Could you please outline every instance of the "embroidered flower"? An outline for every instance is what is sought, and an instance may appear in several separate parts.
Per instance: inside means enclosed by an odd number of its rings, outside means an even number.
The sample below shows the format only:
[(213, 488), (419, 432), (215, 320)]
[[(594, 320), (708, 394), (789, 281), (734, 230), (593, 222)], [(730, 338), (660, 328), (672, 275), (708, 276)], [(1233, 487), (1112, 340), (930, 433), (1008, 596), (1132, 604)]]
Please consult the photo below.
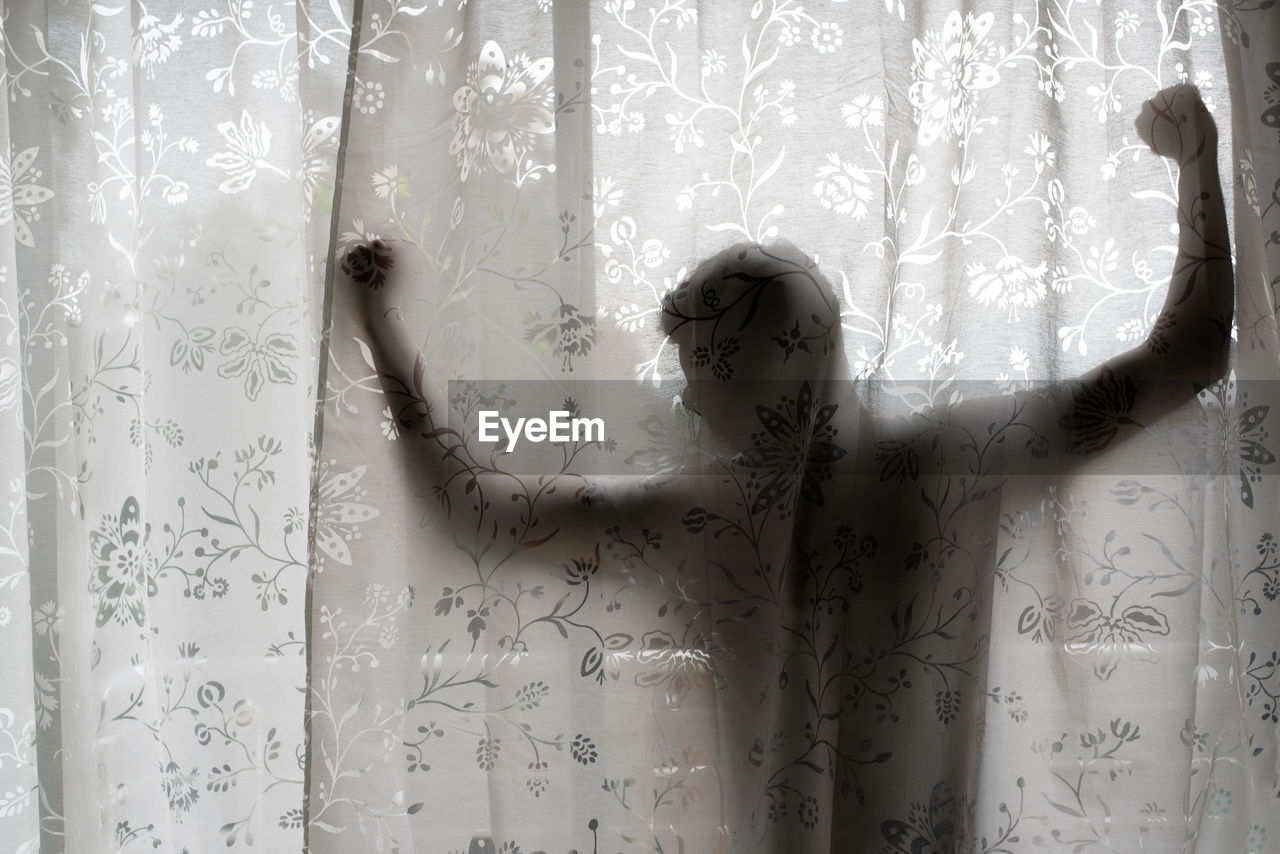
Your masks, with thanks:
[(593, 556), (574, 558), (569, 562), (560, 564), (561, 568), (565, 570), (565, 582), (571, 586), (590, 581), (599, 569), (601, 564), (599, 544), (597, 542)]
[(820, 810), (817, 798), (812, 796), (806, 796), (797, 804), (797, 816), (801, 824), (805, 829), (810, 830), (814, 829), (818, 824), (820, 817)]
[(319, 482), (317, 506), (313, 508), (316, 536), (315, 545), (323, 554), (344, 565), (351, 566), (352, 558), (348, 542), (360, 537), (360, 525), (379, 515), (378, 510), (363, 503), (369, 491), (359, 485), (366, 471), (366, 466), (358, 466), (349, 471), (335, 473), (326, 462), (322, 466)]
[(38, 636), (43, 637), (51, 633), (55, 635), (61, 631), (65, 613), (64, 609), (60, 608), (52, 601), (47, 601), (34, 610), (32, 620), (34, 630)]
[(838, 408), (835, 403), (817, 407), (809, 383), (804, 382), (794, 400), (785, 397), (772, 409), (757, 404), (756, 413), (764, 429), (751, 435), (753, 447), (739, 454), (736, 460), (738, 464), (753, 471), (747, 486), (759, 488), (750, 511), (755, 515), (775, 506), (785, 515), (794, 504), (797, 484), (800, 497), (817, 506), (825, 506), (820, 483), (831, 478), (831, 465), (846, 454), (846, 450), (835, 443), (836, 428), (830, 423)]
[(225, 193), (238, 193), (248, 189), (260, 168), (272, 168), (266, 160), (271, 144), (271, 133), (265, 122), (254, 122), (247, 109), (243, 110), (239, 125), (229, 121), (217, 124), (217, 130), (227, 143), (227, 150), (215, 154), (206, 161), (207, 165), (227, 172), (228, 176), (218, 186), (219, 191)]
[(646, 667), (635, 676), (635, 684), (645, 688), (663, 688), (665, 701), (669, 709), (678, 710), (694, 687), (709, 686), (712, 672), (710, 652), (704, 648), (680, 646), (666, 631), (655, 630), (644, 634), (642, 641), (643, 647), (637, 654), (637, 661)]
[(394, 194), (399, 197), (408, 195), (408, 185), (407, 176), (401, 176), (398, 172), (398, 167), (394, 164), (374, 173), (371, 178), (372, 189), (377, 197), (384, 200), (389, 198)]
[(975, 262), (966, 267), (966, 273), (970, 279), (968, 294), (984, 306), (994, 304), (1001, 309), (1008, 309), (1008, 320), (1015, 323), (1018, 319), (1018, 309), (1036, 306), (1048, 292), (1044, 279), (1048, 266), (1043, 262), (1033, 267), (1014, 256), (1004, 256), (990, 271), (982, 262)]
[(843, 162), (837, 153), (832, 152), (827, 155), (828, 164), (820, 168), (816, 174), (819, 180), (813, 185), (813, 193), (823, 208), (847, 215), (859, 221), (865, 218), (867, 211), (867, 203), (872, 197), (869, 175), (862, 169), (850, 163)]
[(60, 706), (59, 689), (51, 679), (37, 670), (34, 674), (35, 689), (34, 694), (36, 723), (41, 730), (47, 730), (54, 722), (54, 714)]
[(678, 396), (665, 415), (651, 414), (637, 425), (648, 436), (649, 444), (627, 456), (624, 462), (628, 465), (638, 465), (649, 473), (642, 482), (643, 489), (653, 489), (665, 485), (675, 476), (683, 472), (696, 463), (699, 456), (698, 444), (702, 418), (685, 407)]
[(963, 819), (964, 812), (946, 781), (934, 784), (928, 804), (920, 803), (913, 804), (906, 821), (892, 819), (882, 822), (880, 829), (886, 843), (890, 846), (886, 851), (920, 854), (940, 854), (957, 850), (959, 839), (965, 838)]
[(573, 359), (586, 357), (594, 347), (596, 330), (596, 316), (581, 313), (575, 306), (561, 302), (558, 311), (558, 316), (542, 322), (540, 314), (532, 313), (526, 318), (529, 325), (524, 334), (524, 339), (542, 351), (550, 350), (552, 355), (561, 357), (563, 369), (573, 371)]
[(1262, 217), (1256, 175), (1251, 150), (1246, 148), (1244, 157), (1239, 161), (1240, 173), (1240, 179), (1245, 198), (1257, 219)]
[(552, 133), (555, 129), (554, 116), (550, 109), (553, 93), (547, 81), (553, 66), (550, 56), (535, 60), (519, 54), (508, 62), (497, 42), (489, 41), (482, 47), (479, 59), (469, 67), (465, 84), (454, 93), (453, 102), (456, 112), (449, 152), (458, 158), (462, 181), (466, 181), (473, 172), (479, 174), (489, 169), (499, 172), (510, 172), (532, 149), (538, 136)]
[(145, 6), (139, 2), (137, 8), (138, 15), (134, 26), (133, 45), (133, 65), (143, 69), (146, 79), (154, 79), (156, 72), (156, 66), (164, 63), (182, 46), (182, 38), (180, 28), (183, 22), (183, 16), (177, 13), (169, 23), (163, 23), (158, 16), (148, 13)]
[(398, 437), (400, 433), (400, 425), (388, 406), (384, 408), (381, 414), (382, 418), (379, 426), (384, 437), (390, 441), (395, 441)]
[(304, 114), (303, 125), (306, 129), (302, 141), (302, 156), (297, 174), (303, 193), (303, 197), (309, 204), (317, 187), (333, 173), (340, 121), (337, 116), (318, 116), (308, 109)]
[(158, 594), (155, 578), (156, 560), (149, 549), (150, 525), (142, 523), (139, 503), (135, 497), (127, 497), (118, 516), (109, 514), (103, 517), (98, 528), (90, 534), (90, 550), (92, 562), (90, 589), (97, 600), (96, 626), (101, 627), (113, 618), (120, 625), (144, 625), (146, 598)]
[(983, 41), (995, 21), (992, 13), (962, 15), (954, 9), (948, 16), (940, 33), (927, 31), (924, 40), (913, 40), (912, 48), (915, 59), (912, 68), (913, 81), (907, 96), (917, 112), (919, 143), (928, 146), (940, 138), (944, 139), (963, 136), (978, 91), (994, 87), (999, 82), (999, 74), (989, 61), (994, 55), (994, 48)]
[(1072, 601), (1067, 610), (1067, 628), (1076, 633), (1066, 645), (1066, 651), (1070, 654), (1094, 657), (1094, 673), (1101, 680), (1108, 679), (1122, 660), (1134, 660), (1154, 663), (1159, 660), (1159, 655), (1153, 646), (1143, 638), (1150, 635), (1167, 635), (1170, 630), (1167, 618), (1153, 606), (1136, 605), (1126, 608), (1117, 616), (1115, 602), (1108, 613), (1092, 600), (1080, 598)]
[(199, 799), (199, 792), (195, 785), (196, 779), (196, 767), (185, 773), (174, 761), (159, 765), (161, 786), (168, 801), (170, 810), (175, 822), (181, 823), (184, 814), (188, 812)]
[(1140, 426), (1128, 416), (1135, 404), (1137, 391), (1131, 376), (1117, 377), (1110, 368), (1104, 367), (1098, 377), (1089, 383), (1078, 383), (1072, 392), (1071, 411), (1060, 418), (1060, 426), (1071, 434), (1066, 449), (1069, 454), (1088, 454), (1105, 448), (1117, 433), (1121, 425)]
[(727, 68), (727, 60), (724, 54), (717, 50), (713, 49), (708, 49), (703, 52), (701, 62), (703, 76), (708, 76), (722, 74)]
[(356, 245), (344, 255), (340, 267), (342, 272), (351, 278), (356, 285), (376, 290), (384, 285), (395, 266), (395, 257), (389, 245), (379, 238)]
[(13, 222), (15, 239), (24, 246), (35, 247), (35, 241), (29, 224), (41, 218), (37, 206), (53, 198), (53, 191), (37, 183), (42, 177), (42, 171), (34, 167), (39, 147), (30, 147), (8, 157), (0, 156), (0, 226)]
[(1248, 406), (1248, 392), (1239, 388), (1234, 370), (1227, 376), (1200, 392), (1197, 397), (1204, 414), (1203, 426), (1179, 432), (1181, 438), (1200, 452), (1204, 472), (1234, 474), (1238, 480), (1238, 493), (1242, 504), (1252, 509), (1254, 501), (1252, 484), (1260, 480), (1263, 466), (1274, 464), (1277, 456), (1262, 443), (1270, 437), (1265, 423), (1270, 409), (1267, 405)]
[(1260, 116), (1260, 120), (1263, 126), (1277, 130), (1277, 139), (1280, 139), (1280, 61), (1267, 63), (1264, 69), (1270, 81), (1263, 91), (1263, 97), (1268, 105)]
[(1137, 31), (1140, 25), (1140, 21), (1136, 13), (1129, 10), (1122, 10), (1116, 15), (1115, 22), (1115, 29), (1117, 36)]
[(1096, 221), (1094, 217), (1089, 214), (1086, 209), (1077, 206), (1072, 208), (1068, 213), (1066, 223), (1071, 232), (1077, 235), (1083, 235), (1096, 225)]
[(853, 101), (842, 106), (841, 113), (847, 126), (853, 128), (861, 126), (864, 122), (869, 127), (883, 126), (884, 120), (884, 103), (882, 97), (863, 93), (856, 96)]
[(7, 358), (0, 358), (0, 411), (4, 411), (15, 405), (21, 390), (21, 375), (16, 360)]
[(385, 96), (385, 91), (382, 83), (374, 81), (375, 82), (361, 82), (357, 84), (353, 97), (353, 102), (359, 112), (365, 115), (372, 115), (383, 107)]
[(260, 341), (238, 326), (224, 330), (220, 351), (222, 355), (231, 357), (217, 371), (220, 376), (227, 379), (243, 376), (246, 396), (250, 401), (255, 401), (266, 383), (291, 384), (297, 382), (297, 376), (287, 362), (297, 357), (297, 344), (292, 336), (281, 333), (270, 334)]
[(834, 22), (822, 22), (813, 29), (810, 36), (811, 45), (820, 53), (832, 53), (843, 44), (843, 29)]
[(574, 760), (583, 766), (595, 764), (598, 754), (596, 745), (591, 738), (579, 732), (574, 738), (570, 746), (570, 751)]

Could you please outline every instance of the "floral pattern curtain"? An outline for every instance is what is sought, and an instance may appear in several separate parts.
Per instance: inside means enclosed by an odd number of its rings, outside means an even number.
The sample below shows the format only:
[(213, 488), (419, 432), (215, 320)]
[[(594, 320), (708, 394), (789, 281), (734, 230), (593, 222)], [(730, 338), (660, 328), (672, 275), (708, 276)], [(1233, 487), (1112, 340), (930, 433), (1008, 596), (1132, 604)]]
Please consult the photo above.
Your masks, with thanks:
[[(3, 3), (3, 203), (0, 207), (0, 457), (7, 493), (0, 523), (0, 848), (22, 852), (239, 849), (336, 851), (1269, 851), (1276, 843), (1279, 561), (1274, 426), (1280, 195), (1280, 27), (1268, 2), (1183, 0), (950, 3), (434, 2), (395, 0), (215, 0), (202, 4), (104, 0), (85, 4)], [(704, 259), (733, 244), (791, 242), (816, 262), (841, 320), (840, 349), (870, 408), (887, 417), (1080, 374), (1150, 335), (1174, 266), (1176, 173), (1134, 134), (1141, 101), (1178, 81), (1198, 86), (1218, 125), (1238, 289), (1230, 372), (1102, 466), (1053, 478), (991, 479), (984, 470), (915, 474), (905, 453), (890, 478), (874, 463), (857, 484), (812, 478), (827, 499), (822, 513), (776, 513), (758, 465), (716, 469), (703, 452), (714, 433), (681, 405), (681, 367), (660, 323), (663, 300)], [(358, 289), (387, 277), (410, 289), (402, 310), (424, 353), (424, 378), (447, 385), (456, 432), (422, 440), (377, 372), (377, 345), (359, 321)], [(588, 409), (604, 398), (610, 435), (518, 470), (460, 427), (479, 410)], [(830, 544), (787, 600), (760, 593), (805, 536)], [(785, 445), (789, 422), (814, 424), (820, 410), (794, 398), (761, 417), (760, 446)], [(843, 429), (831, 442), (875, 462), (871, 435)], [(348, 252), (377, 238), (393, 249), (358, 266)], [(578, 523), (551, 523), (567, 496)], [(446, 478), (424, 461), (448, 449)]]
[(0, 649), (6, 674), (0, 693), (0, 849), (7, 851), (198, 851), (232, 846), (298, 850), (304, 806), (305, 600), (318, 328), (350, 22), (349, 12), (328, 3), (275, 5), (242, 1), (201, 5), (122, 1), (97, 3), (6, 3), (2, 7), (4, 104), (0, 396), (5, 493), (0, 552)]

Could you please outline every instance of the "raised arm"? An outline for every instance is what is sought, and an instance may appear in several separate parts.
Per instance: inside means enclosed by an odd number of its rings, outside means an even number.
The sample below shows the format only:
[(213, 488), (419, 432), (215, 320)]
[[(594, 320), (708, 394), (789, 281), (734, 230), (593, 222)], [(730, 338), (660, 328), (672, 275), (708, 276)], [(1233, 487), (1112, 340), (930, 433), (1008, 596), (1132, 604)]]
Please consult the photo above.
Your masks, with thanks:
[(395, 269), (400, 252), (380, 239), (353, 247), (339, 263), (356, 303), (355, 311), (366, 334), (391, 412), (406, 439), (407, 464), (414, 470), (412, 475), (437, 496), (455, 529), (463, 525), (487, 536), (509, 536), (515, 545), (528, 548), (550, 541), (561, 532), (587, 531), (594, 522), (587, 502), (589, 483), (571, 474), (517, 475), (504, 471), (495, 452), (480, 449), (450, 423), (446, 384), (442, 372), (430, 365), (405, 319), (403, 308), (410, 296), (407, 277)]
[(900, 461), (926, 440), (955, 464), (965, 465), (980, 455), (988, 462), (1000, 456), (1005, 471), (1065, 473), (1095, 454), (1138, 435), (1226, 373), (1235, 293), (1223, 194), (1218, 174), (1216, 128), (1195, 87), (1183, 85), (1163, 90), (1145, 104), (1136, 125), (1139, 135), (1156, 153), (1171, 160), (1178, 167), (1177, 204), (1179, 235), (1177, 255), (1165, 303), (1146, 339), (1140, 345), (1109, 360), (1076, 379), (1042, 390), (966, 401), (936, 415), (939, 421), (870, 425), (876, 437), (876, 457), (882, 473), (904, 471)]
[(1133, 381), (1133, 404), (1130, 418), (1141, 425), (1150, 424), (1226, 373), (1235, 293), (1224, 200), (1217, 162), (1217, 129), (1195, 87), (1182, 84), (1162, 91), (1145, 104), (1135, 126), (1141, 138), (1158, 154), (1173, 161), (1179, 169), (1177, 182), (1178, 250), (1166, 300), (1149, 335), (1141, 345), (1113, 359), (1081, 378), (1082, 385), (1101, 382), (1106, 374)]

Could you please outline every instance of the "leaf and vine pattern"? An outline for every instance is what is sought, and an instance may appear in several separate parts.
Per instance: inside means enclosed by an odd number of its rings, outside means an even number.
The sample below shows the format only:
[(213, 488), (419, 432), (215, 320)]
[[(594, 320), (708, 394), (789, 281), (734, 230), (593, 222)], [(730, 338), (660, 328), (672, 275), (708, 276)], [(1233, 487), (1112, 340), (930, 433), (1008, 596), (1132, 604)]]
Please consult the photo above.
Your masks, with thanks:
[[(1224, 128), (1229, 74), (1207, 56), (1223, 37), (1256, 51), (1262, 12), (1167, 0), (1118, 9), (1077, 2), (1023, 3), (1010, 11), (886, 2), (866, 11), (765, 0), (731, 13), (682, 1), (601, 0), (568, 40), (556, 3), (530, 3), (501, 26), (444, 10), (380, 6), (356, 65), (352, 151), (333, 253), (368, 287), (411, 282), (399, 307), (424, 354), (410, 377), (379, 371), (378, 341), (353, 324), (330, 339), (325, 436), (317, 485), (315, 580), (311, 847), (392, 851), (447, 815), (462, 828), (443, 847), (504, 850), (870, 850), (897, 851), (1170, 850), (1197, 843), (1263, 851), (1268, 818), (1231, 802), (1271, 754), (1280, 673), (1266, 621), (1277, 592), (1270, 392), (1230, 376), (1202, 390), (1168, 423), (1139, 423), (1129, 378), (1112, 372), (1071, 388), (1069, 414), (1043, 422), (1034, 379), (1077, 375), (1135, 344), (1166, 351), (1186, 320), (1161, 313), (1177, 216), (1177, 174), (1131, 130), (1138, 105), (1163, 85), (1194, 82)], [(478, 410), (534, 415), (520, 382), (568, 376), (640, 379), (674, 405), (611, 428), (610, 441), (556, 448), (533, 477), (472, 432)], [(836, 285), (823, 294), (834, 313), (760, 311), (768, 340), (753, 341), (697, 263), (728, 242), (766, 243), (795, 239)], [(837, 351), (868, 384), (862, 404), (906, 415), (891, 436), (861, 429), (855, 402), (797, 382), (744, 400), (735, 448), (679, 372), (702, 371), (713, 384), (747, 377), (764, 352), (789, 368)], [(1274, 353), (1273, 283), (1241, 283), (1236, 365)], [(1107, 460), (1119, 448), (1149, 463), (1088, 478), (1019, 478), (1066, 457)], [(1276, 215), (1256, 150), (1235, 169), (1236, 189), (1261, 219)], [(388, 105), (410, 71), (438, 130), (426, 138)], [(981, 426), (946, 418), (946, 410), (984, 393), (1004, 401)], [(673, 309), (715, 330), (684, 348)], [(577, 477), (602, 459), (621, 477)], [(1065, 698), (1098, 697), (1086, 721)]]

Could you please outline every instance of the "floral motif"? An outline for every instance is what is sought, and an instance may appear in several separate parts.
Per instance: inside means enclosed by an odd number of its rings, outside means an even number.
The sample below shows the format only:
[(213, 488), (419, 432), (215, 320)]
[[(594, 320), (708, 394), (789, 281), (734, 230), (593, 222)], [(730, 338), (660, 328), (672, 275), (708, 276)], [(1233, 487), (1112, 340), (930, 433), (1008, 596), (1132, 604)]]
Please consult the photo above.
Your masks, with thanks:
[(1089, 454), (1107, 447), (1122, 425), (1140, 426), (1128, 416), (1136, 402), (1137, 388), (1130, 376), (1117, 377), (1109, 367), (1103, 367), (1098, 377), (1090, 382), (1077, 384), (1072, 393), (1071, 411), (1060, 418), (1060, 425), (1071, 434), (1066, 450), (1071, 454)]
[(52, 635), (56, 636), (61, 630), (65, 612), (52, 601), (47, 601), (34, 610), (32, 620), (34, 630), (37, 636), (42, 637)]
[(726, 381), (732, 379), (734, 372), (733, 357), (740, 349), (740, 342), (736, 337), (730, 336), (721, 339), (709, 346), (705, 345), (698, 345), (691, 350), (690, 356), (695, 367), (701, 368), (710, 367), (710, 371), (715, 380)]
[(1091, 600), (1080, 598), (1072, 601), (1067, 608), (1066, 625), (1075, 634), (1065, 647), (1069, 654), (1094, 657), (1094, 673), (1101, 680), (1108, 679), (1122, 660), (1154, 662), (1159, 661), (1159, 655), (1153, 646), (1143, 638), (1150, 635), (1167, 635), (1170, 630), (1168, 620), (1162, 612), (1150, 605), (1134, 605), (1125, 609), (1117, 616), (1115, 602), (1108, 612)]
[(410, 190), (408, 174), (400, 174), (397, 166), (393, 164), (374, 173), (371, 177), (371, 185), (376, 196), (381, 199), (398, 198), (408, 197)]
[(593, 740), (584, 734), (579, 733), (574, 738), (570, 746), (571, 754), (575, 761), (584, 766), (594, 764), (597, 758), (597, 747)]
[(932, 790), (928, 804), (914, 803), (907, 821), (893, 819), (882, 822), (881, 831), (888, 846), (887, 851), (908, 854), (939, 854), (956, 850), (957, 837), (957, 800), (947, 782), (938, 782)]
[(353, 99), (353, 103), (361, 114), (372, 115), (383, 107), (385, 96), (384, 85), (378, 81), (368, 82), (362, 81), (357, 84)]
[(909, 100), (916, 109), (919, 123), (918, 138), (922, 145), (930, 145), (940, 138), (945, 140), (963, 136), (978, 92), (995, 86), (999, 81), (998, 71), (990, 63), (995, 49), (983, 43), (994, 22), (994, 15), (990, 12), (979, 15), (969, 13), (962, 18), (960, 12), (953, 10), (946, 19), (941, 32), (927, 31), (923, 41), (915, 38), (912, 45), (915, 60), (912, 67), (913, 82), (908, 91)]
[(965, 270), (970, 280), (968, 294), (984, 306), (994, 304), (1000, 309), (1008, 309), (1009, 322), (1017, 322), (1019, 309), (1033, 307), (1043, 299), (1048, 290), (1044, 280), (1048, 265), (1043, 262), (1031, 267), (1016, 256), (1004, 256), (990, 271), (981, 261), (970, 264)]
[(35, 690), (34, 695), (37, 727), (42, 730), (48, 729), (54, 722), (54, 714), (60, 707), (59, 689), (52, 680), (38, 670), (34, 672), (35, 680)]
[(552, 355), (561, 357), (564, 370), (573, 371), (575, 358), (584, 358), (591, 352), (596, 340), (596, 316), (583, 313), (575, 306), (561, 301), (556, 316), (544, 322), (539, 313), (531, 313), (526, 317), (527, 327), (524, 334), (525, 340), (540, 349), (550, 349)]
[(0, 359), (0, 411), (7, 410), (16, 404), (21, 390), (21, 375), (16, 360), (5, 357)]
[(297, 381), (297, 376), (286, 360), (291, 360), (297, 356), (297, 343), (291, 335), (280, 333), (271, 334), (259, 341), (238, 326), (224, 330), (220, 352), (231, 359), (218, 368), (218, 375), (224, 378), (233, 378), (243, 376), (246, 396), (250, 401), (256, 400), (266, 383), (291, 384)]
[(39, 147), (30, 147), (8, 157), (0, 156), (0, 226), (13, 222), (15, 239), (24, 246), (34, 247), (35, 243), (30, 224), (39, 218), (38, 206), (54, 197), (53, 191), (37, 183), (42, 178), (42, 172), (34, 166)]
[(1200, 392), (1198, 398), (1204, 414), (1204, 427), (1180, 431), (1181, 438), (1201, 452), (1203, 469), (1206, 473), (1232, 473), (1238, 478), (1238, 492), (1241, 502), (1250, 509), (1254, 506), (1253, 484), (1262, 477), (1262, 467), (1276, 462), (1276, 455), (1262, 443), (1270, 437), (1266, 425), (1269, 405), (1248, 406), (1248, 391), (1240, 389), (1233, 369), (1227, 376)]
[(805, 795), (799, 802), (797, 806), (797, 817), (803, 827), (807, 830), (811, 830), (815, 828), (819, 822), (820, 818), (820, 808), (819, 803), (816, 797), (809, 795)]
[(1251, 149), (1246, 148), (1243, 156), (1239, 161), (1239, 174), (1244, 196), (1255, 217), (1261, 219), (1262, 213), (1258, 191), (1257, 178)]
[(811, 31), (810, 40), (813, 47), (820, 53), (832, 53), (843, 44), (843, 31), (840, 26), (832, 22), (822, 22)]
[(653, 630), (643, 636), (641, 649), (637, 654), (637, 661), (646, 667), (635, 676), (635, 682), (638, 686), (648, 688), (663, 688), (666, 705), (673, 710), (679, 710), (694, 687), (705, 687), (710, 684), (713, 671), (710, 652), (705, 648), (681, 646), (667, 631)]
[(184, 19), (183, 15), (177, 14), (166, 24), (158, 16), (148, 13), (145, 6), (140, 1), (137, 5), (137, 12), (133, 40), (133, 61), (136, 66), (142, 68), (147, 79), (154, 79), (156, 72), (156, 66), (163, 64), (177, 52), (183, 43), (180, 29)]
[(532, 150), (538, 136), (552, 133), (556, 125), (550, 107), (552, 92), (546, 81), (554, 64), (549, 56), (534, 61), (523, 55), (516, 55), (509, 63), (497, 42), (489, 41), (482, 47), (479, 59), (468, 68), (466, 83), (455, 92), (453, 102), (456, 113), (449, 152), (458, 158), (461, 181), (490, 169), (507, 174)]
[(1089, 214), (1087, 210), (1079, 206), (1076, 206), (1071, 208), (1067, 215), (1066, 224), (1072, 233), (1076, 235), (1084, 235), (1091, 229), (1096, 226), (1096, 221), (1094, 217)]
[(1264, 97), (1269, 105), (1260, 116), (1261, 123), (1266, 126), (1277, 130), (1277, 139), (1280, 140), (1280, 62), (1270, 62), (1265, 66), (1265, 71), (1271, 81), (1264, 91)]
[(359, 286), (377, 290), (385, 284), (395, 266), (395, 257), (389, 245), (380, 238), (369, 241), (363, 241), (346, 253), (340, 264), (340, 270)]
[(853, 164), (844, 162), (837, 153), (832, 152), (827, 155), (828, 164), (821, 167), (816, 173), (819, 180), (813, 186), (813, 193), (823, 208), (847, 215), (858, 221), (863, 220), (868, 212), (866, 203), (872, 199), (870, 177), (866, 171)]
[(837, 404), (817, 406), (809, 382), (804, 382), (794, 400), (785, 397), (772, 409), (757, 404), (756, 413), (764, 429), (752, 435), (753, 447), (741, 453), (736, 460), (741, 466), (754, 470), (751, 484), (760, 487), (750, 511), (755, 515), (775, 506), (785, 513), (795, 500), (796, 479), (799, 475), (799, 495), (816, 506), (823, 506), (824, 498), (820, 484), (831, 477), (831, 464), (846, 455), (846, 450), (835, 443), (836, 428), (830, 423), (838, 408)]
[(98, 528), (90, 534), (90, 549), (92, 561), (91, 591), (97, 599), (96, 625), (100, 627), (112, 619), (121, 625), (145, 625), (145, 600), (158, 594), (155, 578), (157, 562), (149, 547), (151, 526), (142, 522), (140, 507), (136, 497), (127, 497), (118, 516), (109, 514), (103, 517)]
[(842, 106), (841, 113), (847, 126), (854, 128), (862, 126), (865, 121), (866, 127), (879, 127), (884, 125), (884, 100), (880, 95), (872, 96), (867, 93), (860, 93), (851, 102)]
[(315, 545), (323, 554), (344, 565), (351, 566), (352, 560), (348, 542), (359, 537), (359, 525), (379, 515), (378, 510), (363, 503), (363, 499), (368, 496), (368, 490), (358, 485), (366, 472), (366, 466), (358, 466), (347, 472), (335, 472), (325, 465), (320, 476), (318, 490), (318, 504), (314, 511), (315, 517)]
[(160, 777), (161, 785), (169, 804), (171, 814), (176, 822), (181, 823), (183, 815), (191, 810), (199, 798), (199, 791), (195, 786), (197, 771), (194, 767), (188, 772), (183, 772), (176, 762), (171, 761), (160, 765)]
[(225, 193), (241, 193), (250, 187), (260, 168), (271, 168), (266, 159), (270, 151), (272, 136), (266, 122), (255, 122), (246, 108), (242, 113), (239, 124), (229, 121), (217, 124), (217, 130), (227, 144), (227, 150), (214, 154), (206, 161), (207, 165), (224, 171), (229, 174), (218, 186), (219, 191)]
[(678, 397), (665, 415), (650, 415), (637, 425), (649, 438), (651, 444), (630, 454), (625, 460), (626, 465), (638, 465), (650, 472), (643, 482), (644, 488), (650, 489), (665, 485), (671, 477), (680, 473), (695, 462), (698, 457), (698, 441), (701, 428), (701, 417), (683, 406)]

